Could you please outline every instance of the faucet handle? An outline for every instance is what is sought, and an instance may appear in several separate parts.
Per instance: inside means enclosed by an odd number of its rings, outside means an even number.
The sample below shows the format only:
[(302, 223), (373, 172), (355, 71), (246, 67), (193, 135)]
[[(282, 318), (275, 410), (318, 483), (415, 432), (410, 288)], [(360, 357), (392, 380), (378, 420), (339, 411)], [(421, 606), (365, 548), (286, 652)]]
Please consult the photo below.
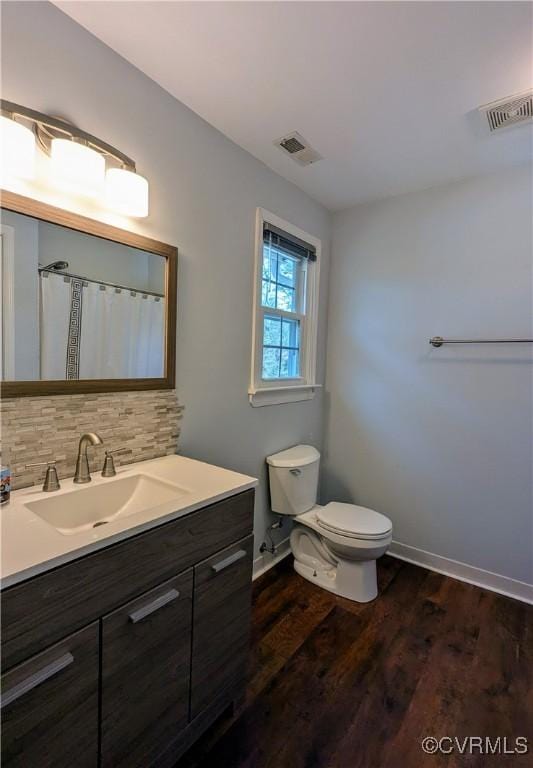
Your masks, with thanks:
[(102, 477), (112, 477), (116, 475), (116, 471), (112, 454), (124, 452), (127, 449), (124, 447), (114, 449), (105, 451), (105, 456), (104, 465), (101, 473)]
[(46, 466), (47, 468), (44, 481), (42, 488), (43, 492), (52, 492), (60, 489), (60, 485), (55, 465), (57, 464), (56, 460), (26, 464), (26, 468), (29, 468), (42, 466)]

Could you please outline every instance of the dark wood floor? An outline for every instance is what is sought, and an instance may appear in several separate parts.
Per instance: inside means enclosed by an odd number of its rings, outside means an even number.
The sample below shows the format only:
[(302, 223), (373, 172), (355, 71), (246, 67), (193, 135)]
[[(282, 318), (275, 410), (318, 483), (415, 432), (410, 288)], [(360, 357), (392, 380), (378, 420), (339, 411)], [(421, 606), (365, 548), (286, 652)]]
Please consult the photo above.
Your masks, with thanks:
[[(247, 697), (237, 711), (222, 718), (179, 763), (179, 768), (409, 768), (472, 766), (533, 766), (533, 607), (385, 556), (379, 563), (380, 596), (371, 604), (359, 605), (322, 591), (294, 573), (290, 557), (255, 582), (252, 639)], [(517, 735), (529, 737), (529, 755), (424, 755), (419, 742), (426, 736), (507, 736), (509, 749)]]

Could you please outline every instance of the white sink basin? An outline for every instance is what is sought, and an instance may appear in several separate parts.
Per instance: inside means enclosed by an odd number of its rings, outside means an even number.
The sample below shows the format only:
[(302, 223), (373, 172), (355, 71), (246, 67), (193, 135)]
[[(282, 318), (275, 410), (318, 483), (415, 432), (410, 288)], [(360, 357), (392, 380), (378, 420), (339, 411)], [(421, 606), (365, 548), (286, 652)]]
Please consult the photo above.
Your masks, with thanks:
[(32, 512), (64, 535), (71, 535), (99, 527), (124, 517), (174, 501), (188, 493), (187, 489), (145, 474), (136, 474), (115, 479), (93, 486), (79, 487), (70, 492), (26, 502), (26, 507)]
[(74, 484), (72, 479), (61, 479), (61, 489), (52, 493), (33, 486), (12, 492), (10, 503), (2, 507), (0, 518), (0, 576), (3, 589), (84, 555), (203, 508), (234, 495), (256, 487), (257, 479), (178, 455), (168, 455), (119, 467), (115, 478), (105, 478), (96, 472), (89, 484)]

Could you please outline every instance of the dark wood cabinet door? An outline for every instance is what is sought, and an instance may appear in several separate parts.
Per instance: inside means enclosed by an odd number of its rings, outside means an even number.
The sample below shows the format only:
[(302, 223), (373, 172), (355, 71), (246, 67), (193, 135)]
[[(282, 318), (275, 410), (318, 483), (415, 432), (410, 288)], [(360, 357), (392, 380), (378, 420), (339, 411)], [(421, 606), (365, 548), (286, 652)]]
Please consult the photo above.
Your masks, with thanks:
[(254, 490), (249, 490), (146, 531), (2, 591), (0, 604), (2, 623), (2, 667), (6, 668), (23, 661), (63, 638), (134, 599), (145, 591), (153, 588), (235, 541), (251, 533), (253, 524)]
[(240, 684), (244, 684), (249, 638), (253, 544), (253, 536), (249, 536), (206, 560), (195, 567), (191, 705), (191, 720), (199, 715), (215, 698), (223, 697), (225, 691), (230, 701)]
[(189, 704), (193, 573), (191, 569), (179, 576), (169, 580), (103, 618), (102, 627), (101, 764), (103, 768), (148, 768), (187, 724)]
[(96, 768), (98, 764), (98, 690), (99, 668), (99, 626), (96, 622), (10, 670), (2, 676), (2, 767), (7, 768)]

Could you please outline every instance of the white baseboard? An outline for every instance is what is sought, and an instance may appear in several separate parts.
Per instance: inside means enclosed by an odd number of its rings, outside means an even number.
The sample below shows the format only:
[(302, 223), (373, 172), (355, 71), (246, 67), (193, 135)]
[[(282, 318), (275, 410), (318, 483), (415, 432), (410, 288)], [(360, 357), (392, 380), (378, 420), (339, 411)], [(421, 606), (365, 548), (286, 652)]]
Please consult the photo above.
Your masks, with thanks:
[(398, 542), (393, 541), (387, 553), (394, 557), (451, 577), (533, 605), (533, 585), (491, 572)]
[(290, 553), (289, 536), (276, 545), (276, 553), (274, 554), (267, 552), (262, 553), (259, 557), (254, 560), (253, 565), (253, 580), (264, 574), (267, 571), (283, 559)]

